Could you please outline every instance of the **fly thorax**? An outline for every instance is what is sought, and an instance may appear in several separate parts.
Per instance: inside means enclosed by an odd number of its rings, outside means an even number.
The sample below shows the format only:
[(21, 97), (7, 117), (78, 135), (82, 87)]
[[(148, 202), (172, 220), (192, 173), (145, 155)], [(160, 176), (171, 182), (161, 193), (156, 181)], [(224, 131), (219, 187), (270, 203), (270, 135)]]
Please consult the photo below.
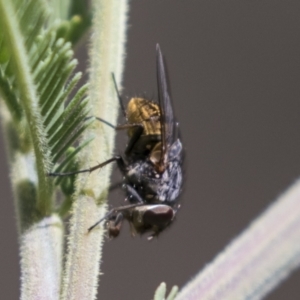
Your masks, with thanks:
[[(132, 124), (141, 124), (144, 129), (143, 135), (161, 135), (160, 114), (160, 109), (157, 103), (144, 98), (134, 97), (129, 101), (127, 109), (127, 114), (128, 122)], [(133, 131), (129, 129), (128, 133), (130, 137)]]

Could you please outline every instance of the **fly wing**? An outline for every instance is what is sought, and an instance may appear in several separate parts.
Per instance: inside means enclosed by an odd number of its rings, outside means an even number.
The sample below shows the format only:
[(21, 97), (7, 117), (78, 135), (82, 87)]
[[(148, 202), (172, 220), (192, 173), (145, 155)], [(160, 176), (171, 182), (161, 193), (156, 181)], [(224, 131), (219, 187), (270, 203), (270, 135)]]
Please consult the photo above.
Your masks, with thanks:
[(171, 101), (168, 90), (166, 75), (162, 54), (158, 43), (156, 49), (157, 76), (158, 94), (158, 98), (161, 114), (160, 123), (161, 121), (162, 147), (160, 165), (163, 169), (167, 159), (166, 154), (168, 150), (174, 141), (174, 118), (172, 106)]

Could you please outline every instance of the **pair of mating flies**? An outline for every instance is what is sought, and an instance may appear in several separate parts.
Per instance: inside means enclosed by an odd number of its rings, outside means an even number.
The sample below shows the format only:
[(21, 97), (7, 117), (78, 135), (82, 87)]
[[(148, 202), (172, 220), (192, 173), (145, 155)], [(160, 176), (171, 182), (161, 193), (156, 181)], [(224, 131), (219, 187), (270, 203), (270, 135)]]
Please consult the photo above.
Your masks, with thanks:
[(100, 223), (105, 220), (109, 236), (114, 237), (118, 236), (125, 218), (131, 226), (131, 231), (141, 234), (151, 231), (150, 239), (157, 235), (172, 223), (179, 207), (178, 200), (182, 184), (182, 156), (183, 151), (181, 142), (178, 136), (178, 125), (175, 121), (170, 96), (168, 90), (165, 68), (161, 51), (159, 45), (156, 45), (156, 54), (157, 81), (158, 91), (158, 103), (142, 98), (131, 98), (125, 111), (122, 100), (116, 88), (122, 110), (127, 121), (125, 125), (115, 126), (99, 118), (97, 119), (116, 129), (127, 129), (129, 140), (123, 156), (116, 156), (100, 164), (88, 169), (67, 173), (50, 173), (49, 176), (67, 176), (79, 173), (90, 172), (103, 167), (109, 163), (116, 162), (119, 169), (123, 176), (127, 197), (130, 204), (111, 209), (104, 217), (88, 229), (90, 231)]

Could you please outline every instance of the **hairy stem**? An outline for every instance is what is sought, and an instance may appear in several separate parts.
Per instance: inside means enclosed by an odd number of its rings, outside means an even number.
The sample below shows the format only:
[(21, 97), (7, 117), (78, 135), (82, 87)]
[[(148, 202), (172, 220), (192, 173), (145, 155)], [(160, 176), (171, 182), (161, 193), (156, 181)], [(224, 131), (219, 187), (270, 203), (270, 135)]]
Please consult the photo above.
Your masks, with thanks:
[[(89, 233), (87, 229), (101, 218), (106, 212), (106, 200), (112, 166), (107, 166), (101, 170), (88, 174), (79, 175), (76, 185), (76, 193), (72, 210), (70, 233), (68, 241), (67, 257), (62, 290), (62, 299), (95, 299), (97, 291), (99, 268), (99, 263), (101, 259), (101, 248), (104, 231), (101, 225)], [(126, 30), (127, 8), (127, 0), (94, 1), (94, 9), (93, 32), (90, 50), (90, 87), (91, 111), (93, 115), (107, 120), (112, 123), (116, 123), (118, 111), (118, 102), (111, 77), (111, 73), (114, 73), (119, 86), (122, 77)], [(81, 153), (79, 161), (82, 168), (89, 168), (112, 157), (115, 133), (113, 129), (99, 122), (95, 122), (93, 127), (85, 131), (83, 141), (95, 137), (94, 141), (85, 149)]]
[(21, 258), (21, 263), (23, 267), (22, 277), (21, 296), (21, 300), (44, 299), (55, 300), (59, 299), (61, 275), (63, 228), (60, 218), (55, 215), (45, 218), (31, 227), (22, 235), (20, 240)]
[(292, 273), (300, 264), (300, 179), (294, 184), (260, 216), (249, 225), (249, 227), (234, 240), (201, 272), (189, 283), (183, 289), (179, 294), (177, 300), (198, 299), (206, 300), (229, 299), (262, 299)]

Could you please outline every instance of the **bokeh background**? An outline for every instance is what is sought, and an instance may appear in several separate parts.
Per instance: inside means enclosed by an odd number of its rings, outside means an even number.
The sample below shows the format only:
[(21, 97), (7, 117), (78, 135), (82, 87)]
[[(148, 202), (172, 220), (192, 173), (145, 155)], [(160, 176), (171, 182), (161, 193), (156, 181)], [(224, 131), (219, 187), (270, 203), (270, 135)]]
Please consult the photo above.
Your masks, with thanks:
[[(194, 1), (165, 0), (160, 1), (132, 0), (130, 9), (126, 64), (123, 95), (128, 96), (144, 94), (150, 97), (156, 96), (155, 59), (155, 44), (159, 42), (167, 61), (175, 112), (179, 121), (186, 154), (185, 172), (186, 182), (181, 202), (182, 206), (175, 223), (155, 241), (148, 242), (145, 237), (131, 238), (128, 226), (124, 226), (121, 236), (117, 239), (105, 242), (99, 292), (103, 299), (120, 299), (124, 300), (151, 299), (157, 286), (164, 280), (169, 287), (175, 284), (182, 286), (210, 261), (238, 234), (300, 175), (300, 14), (300, 2), (268, 0), (262, 1), (216, 1), (212, 0)], [(18, 246), (12, 195), (10, 187), (8, 167), (1, 136), (0, 141), (0, 271), (1, 299), (19, 299), (19, 265)], [(300, 291), (300, 272), (298, 271), (271, 294), (266, 299), (298, 299)], [(122, 204), (123, 194), (117, 191), (110, 196), (110, 203)], [(83, 62), (80, 67), (84, 68), (86, 57), (82, 46), (77, 52)], [(116, 170), (114, 177), (116, 181), (120, 177)], [(120, 136), (119, 143), (124, 142), (124, 137)]]

